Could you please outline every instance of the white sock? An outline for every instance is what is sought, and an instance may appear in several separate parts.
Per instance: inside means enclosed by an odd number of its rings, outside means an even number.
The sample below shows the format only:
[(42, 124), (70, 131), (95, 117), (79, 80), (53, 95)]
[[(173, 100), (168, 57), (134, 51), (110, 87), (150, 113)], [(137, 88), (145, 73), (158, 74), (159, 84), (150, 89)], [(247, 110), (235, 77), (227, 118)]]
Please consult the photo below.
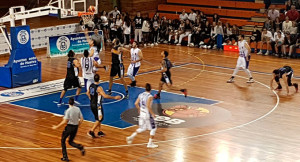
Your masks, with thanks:
[(129, 137), (132, 141), (134, 138), (137, 134), (136, 132), (135, 132)]
[(153, 143), (153, 139), (151, 138), (149, 138), (149, 140), (148, 144), (152, 144)]

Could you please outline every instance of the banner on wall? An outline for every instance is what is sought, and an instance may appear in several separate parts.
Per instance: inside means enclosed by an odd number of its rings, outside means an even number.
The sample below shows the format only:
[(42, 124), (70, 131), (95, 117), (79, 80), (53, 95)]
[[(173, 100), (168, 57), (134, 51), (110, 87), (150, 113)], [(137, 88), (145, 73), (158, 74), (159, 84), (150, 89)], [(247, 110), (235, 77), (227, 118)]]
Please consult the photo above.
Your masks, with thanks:
[[(89, 49), (89, 45), (87, 41), (84, 33), (75, 33), (77, 34), (73, 34), (57, 36), (49, 37), (48, 49), (48, 56), (53, 57), (66, 56), (68, 53), (68, 51), (72, 50), (76, 53), (74, 54), (82, 54), (84, 50), (88, 50)], [(90, 32), (87, 34), (91, 37), (94, 33), (95, 32)], [(102, 31), (99, 31), (99, 34), (102, 35)]]

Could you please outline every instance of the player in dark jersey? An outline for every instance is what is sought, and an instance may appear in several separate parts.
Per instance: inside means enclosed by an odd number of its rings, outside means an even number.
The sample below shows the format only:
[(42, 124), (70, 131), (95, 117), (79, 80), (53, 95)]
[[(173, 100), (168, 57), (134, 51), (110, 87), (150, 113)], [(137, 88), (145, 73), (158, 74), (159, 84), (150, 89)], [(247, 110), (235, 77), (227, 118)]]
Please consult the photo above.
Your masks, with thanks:
[(271, 80), (270, 85), (271, 90), (273, 90), (273, 81), (275, 80), (278, 86), (275, 90), (281, 90), (282, 88), (282, 87), (279, 80), (282, 78), (285, 84), (287, 92), (288, 95), (289, 93), (289, 86), (294, 86), (297, 93), (298, 91), (298, 84), (296, 83), (292, 83), (293, 71), (293, 69), (289, 66), (284, 66), (284, 67), (277, 69), (276, 68), (273, 72), (273, 75)]
[(110, 96), (113, 83), (113, 78), (117, 75), (118, 75), (120, 79), (123, 84), (126, 91), (126, 93), (125, 98), (129, 99), (128, 89), (127, 85), (124, 79), (124, 73), (125, 69), (123, 63), (123, 51), (130, 51), (126, 49), (125, 49), (120, 46), (120, 42), (119, 39), (115, 38), (113, 41), (113, 45), (114, 44), (112, 51), (111, 49), (112, 55), (112, 62), (110, 75), (109, 86), (108, 94), (109, 94)]
[(77, 88), (76, 95), (74, 99), (76, 104), (79, 104), (78, 99), (78, 95), (80, 94), (81, 90), (81, 86), (79, 78), (78, 78), (80, 63), (75, 57), (74, 59), (75, 54), (71, 49), (68, 53), (67, 71), (67, 74), (64, 83), (64, 89), (61, 93), (59, 103), (56, 105), (61, 106), (62, 102), (62, 100), (67, 90), (73, 87), (76, 88)]
[(163, 58), (162, 62), (161, 63), (161, 71), (158, 72), (162, 73), (162, 75), (161, 79), (159, 83), (159, 89), (158, 93), (153, 97), (156, 99), (160, 99), (160, 95), (163, 85), (165, 84), (167, 85), (169, 89), (176, 91), (181, 91), (187, 98), (187, 90), (185, 89), (181, 89), (172, 85), (171, 74), (170, 69), (171, 69), (173, 65), (172, 64), (168, 58), (168, 54), (169, 55), (167, 51), (163, 51), (162, 50), (161, 55)]
[(102, 99), (105, 98), (113, 99), (117, 100), (121, 99), (121, 96), (111, 96), (106, 94), (103, 89), (99, 84), (100, 84), (100, 77), (97, 73), (94, 77), (94, 79), (95, 83), (92, 83), (89, 88), (87, 92), (87, 94), (88, 98), (89, 96), (91, 109), (94, 115), (96, 121), (95, 122), (93, 126), (88, 133), (88, 135), (94, 138), (96, 137), (94, 132), (98, 126), (99, 128), (98, 136), (102, 136), (106, 135), (101, 131), (101, 122), (103, 121), (104, 117), (103, 109), (102, 104)]

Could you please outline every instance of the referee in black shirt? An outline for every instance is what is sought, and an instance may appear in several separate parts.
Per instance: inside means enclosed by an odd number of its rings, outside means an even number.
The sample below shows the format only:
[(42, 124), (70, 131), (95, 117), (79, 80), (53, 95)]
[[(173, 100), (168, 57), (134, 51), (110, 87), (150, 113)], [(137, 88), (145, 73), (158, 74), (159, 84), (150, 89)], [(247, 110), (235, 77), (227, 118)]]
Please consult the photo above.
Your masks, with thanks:
[(66, 140), (69, 136), (69, 141), (68, 141), (70, 145), (80, 150), (82, 155), (85, 155), (85, 151), (83, 146), (80, 144), (75, 143), (74, 140), (75, 137), (78, 129), (78, 127), (83, 121), (83, 117), (81, 112), (79, 108), (74, 106), (74, 99), (72, 96), (69, 100), (69, 108), (65, 111), (65, 115), (62, 122), (61, 123), (57, 125), (52, 127), (52, 129), (56, 129), (67, 123), (67, 125), (64, 130), (62, 134), (61, 142), (63, 158), (60, 159), (63, 161), (69, 161), (66, 148)]

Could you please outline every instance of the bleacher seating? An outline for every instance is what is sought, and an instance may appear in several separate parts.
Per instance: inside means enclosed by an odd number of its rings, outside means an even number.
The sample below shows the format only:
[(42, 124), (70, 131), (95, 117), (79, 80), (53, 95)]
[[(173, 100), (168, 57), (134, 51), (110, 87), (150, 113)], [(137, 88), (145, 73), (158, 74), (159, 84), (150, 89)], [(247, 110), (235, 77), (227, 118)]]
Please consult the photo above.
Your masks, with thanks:
[[(260, 26), (263, 25), (263, 22), (253, 20), (254, 17), (264, 17), (264, 14), (259, 12), (264, 7), (264, 3), (258, 3), (245, 1), (223, 0), (167, 0), (167, 4), (162, 4), (158, 6), (158, 11), (161, 16), (165, 16), (169, 19), (174, 19), (178, 18), (178, 16), (184, 8), (188, 13), (193, 9), (200, 10), (204, 12), (208, 17), (209, 22), (212, 18), (212, 15), (216, 13), (220, 16), (223, 23), (229, 22), (230, 24), (234, 24), (238, 26), (251, 25), (256, 25)], [(275, 6), (276, 8), (281, 9), (285, 8), (285, 5), (279, 5), (281, 4)], [(151, 18), (155, 13), (150, 13)]]

